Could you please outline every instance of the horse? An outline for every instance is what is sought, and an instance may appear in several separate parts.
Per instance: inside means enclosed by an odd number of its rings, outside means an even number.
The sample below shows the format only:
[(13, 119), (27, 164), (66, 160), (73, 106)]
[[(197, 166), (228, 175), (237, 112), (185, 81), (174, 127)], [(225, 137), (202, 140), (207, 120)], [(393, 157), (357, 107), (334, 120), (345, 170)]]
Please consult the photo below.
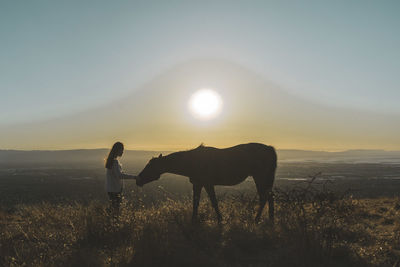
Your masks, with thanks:
[(198, 207), (202, 188), (204, 187), (208, 195), (217, 216), (218, 223), (221, 223), (222, 217), (219, 209), (214, 187), (216, 185), (232, 186), (243, 182), (247, 177), (252, 176), (254, 180), (259, 198), (259, 207), (254, 221), (259, 222), (262, 212), (267, 201), (269, 205), (269, 218), (273, 223), (274, 217), (274, 199), (272, 191), (277, 163), (277, 156), (274, 147), (258, 143), (248, 143), (222, 149), (201, 145), (194, 149), (172, 153), (166, 156), (159, 155), (159, 157), (152, 158), (138, 175), (136, 183), (139, 187), (152, 181), (159, 179), (162, 174), (169, 173), (180, 175), (188, 177), (193, 185), (193, 211), (192, 220), (197, 221)]

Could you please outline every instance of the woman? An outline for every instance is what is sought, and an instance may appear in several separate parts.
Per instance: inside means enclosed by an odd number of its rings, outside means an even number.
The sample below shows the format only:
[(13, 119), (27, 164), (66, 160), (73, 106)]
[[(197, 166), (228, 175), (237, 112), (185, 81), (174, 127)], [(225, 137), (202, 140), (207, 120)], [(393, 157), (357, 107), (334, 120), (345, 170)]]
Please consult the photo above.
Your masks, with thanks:
[(123, 187), (123, 179), (136, 179), (136, 176), (128, 174), (122, 172), (120, 162), (119, 164), (118, 158), (122, 156), (124, 149), (124, 145), (120, 142), (116, 142), (113, 146), (108, 156), (105, 166), (107, 170), (106, 173), (106, 188), (110, 201), (111, 207), (111, 211), (114, 216), (118, 216), (119, 212), (119, 208), (122, 201), (122, 197), (121, 195)]

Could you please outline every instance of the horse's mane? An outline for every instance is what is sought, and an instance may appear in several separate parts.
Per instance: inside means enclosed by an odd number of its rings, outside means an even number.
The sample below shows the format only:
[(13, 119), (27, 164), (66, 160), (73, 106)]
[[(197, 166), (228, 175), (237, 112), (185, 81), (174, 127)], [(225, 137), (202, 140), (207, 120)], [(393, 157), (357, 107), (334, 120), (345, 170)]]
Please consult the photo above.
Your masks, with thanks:
[(200, 145), (195, 148), (181, 151), (175, 152), (168, 155), (168, 156), (173, 157), (177, 157), (181, 156), (186, 155), (191, 152), (196, 152), (206, 148), (209, 148), (203, 144), (205, 143), (201, 143)]
[(202, 149), (200, 148), (205, 148), (206, 146), (205, 147), (204, 143), (201, 143), (199, 146), (192, 150)]
[(201, 143), (200, 145), (195, 148), (182, 151), (179, 152), (189, 152), (196, 151), (207, 147), (203, 144), (205, 143)]

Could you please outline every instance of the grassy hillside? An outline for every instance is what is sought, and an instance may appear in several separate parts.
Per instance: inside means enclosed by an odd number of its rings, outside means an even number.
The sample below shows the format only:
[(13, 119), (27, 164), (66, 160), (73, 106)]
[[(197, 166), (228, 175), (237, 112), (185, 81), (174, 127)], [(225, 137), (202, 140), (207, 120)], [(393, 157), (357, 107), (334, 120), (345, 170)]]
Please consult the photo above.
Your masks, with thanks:
[(119, 220), (115, 221), (108, 215), (106, 203), (94, 201), (86, 205), (77, 202), (60, 204), (45, 203), (19, 206), (12, 212), (1, 211), (0, 216), (0, 265), (7, 266), (370, 266), (393, 266), (400, 257), (400, 202), (399, 198), (354, 199), (350, 196), (336, 194), (326, 189), (318, 189), (308, 182), (304, 185), (276, 191), (276, 220), (274, 225), (266, 218), (259, 224), (253, 223), (257, 202), (253, 195), (240, 194), (220, 196), (220, 205), (224, 218), (223, 225), (217, 225), (210, 203), (203, 197), (200, 207), (200, 223), (191, 224), (191, 201), (188, 197), (176, 199), (169, 192), (164, 192), (164, 197), (150, 205), (144, 203), (142, 195), (127, 193)]

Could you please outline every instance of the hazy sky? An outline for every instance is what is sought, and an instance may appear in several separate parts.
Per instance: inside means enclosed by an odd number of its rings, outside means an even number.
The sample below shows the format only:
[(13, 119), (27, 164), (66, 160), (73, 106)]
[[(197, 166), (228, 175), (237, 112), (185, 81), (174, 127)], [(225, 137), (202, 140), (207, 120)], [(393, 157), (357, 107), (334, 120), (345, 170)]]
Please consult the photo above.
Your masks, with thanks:
[(144, 84), (178, 64), (197, 58), (224, 58), (248, 68), (292, 94), (319, 104), (334, 107), (346, 107), (378, 113), (400, 115), (400, 81), (400, 1), (235, 1), (16, 1), (1, 0), (0, 5), (0, 126), (39, 121), (87, 110), (116, 100), (138, 89)]

